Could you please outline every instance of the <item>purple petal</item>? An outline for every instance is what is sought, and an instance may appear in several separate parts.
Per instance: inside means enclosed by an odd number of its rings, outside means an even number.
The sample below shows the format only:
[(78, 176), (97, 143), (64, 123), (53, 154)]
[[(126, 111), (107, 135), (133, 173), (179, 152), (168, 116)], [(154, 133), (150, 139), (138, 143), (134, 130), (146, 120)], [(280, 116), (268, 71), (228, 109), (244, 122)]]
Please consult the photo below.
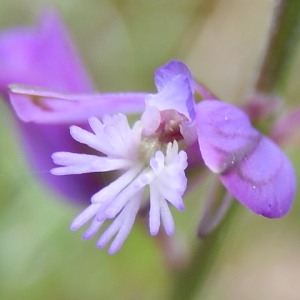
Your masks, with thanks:
[(260, 138), (260, 134), (252, 126), (246, 114), (234, 106), (227, 104), (217, 100), (207, 100), (199, 103), (196, 108), (196, 124), (200, 149), (204, 162), (213, 172), (220, 173), (222, 172), (239, 161), (256, 146)]
[(225, 187), (244, 205), (254, 212), (269, 218), (277, 218), (286, 214), (292, 206), (296, 191), (296, 179), (293, 167), (289, 160), (276, 144), (266, 137), (262, 137), (257, 147), (253, 152), (246, 156), (240, 164), (221, 175), (221, 180)]
[(100, 94), (76, 94), (58, 93), (41, 89), (21, 86), (11, 86), (11, 90), (10, 95), (11, 103), (17, 115), (22, 121), (27, 122), (55, 124), (64, 124), (85, 123), (90, 116), (101, 117), (106, 114), (113, 114), (121, 112), (126, 113), (136, 113), (140, 112), (144, 109), (145, 105), (144, 99), (147, 94), (143, 93), (122, 93)]
[(290, 209), (295, 195), (296, 187), (296, 180), (294, 171), (292, 166), (285, 154), (269, 139), (263, 136), (252, 127), (246, 114), (237, 108), (231, 105), (223, 103), (217, 100), (207, 100), (198, 104), (196, 110), (197, 115), (196, 120), (199, 143), (200, 148), (205, 164), (213, 171), (221, 174), (221, 181), (233, 196), (244, 205), (254, 212), (270, 218), (275, 218), (280, 217), (287, 213)]
[(189, 83), (191, 91), (192, 90), (194, 89), (194, 81), (191, 73), (186, 65), (180, 61), (176, 60), (171, 60), (171, 61), (164, 65), (158, 68), (155, 72), (154, 80), (158, 91), (160, 92), (170, 81), (172, 81), (174, 77), (180, 76), (187, 79)]
[[(3, 93), (8, 102), (6, 85), (14, 83), (38, 85), (63, 91), (82, 92), (91, 92), (93, 89), (89, 79), (82, 65), (63, 25), (55, 14), (48, 14), (42, 18), (39, 28), (17, 28), (4, 31), (0, 34), (0, 92)], [(28, 158), (35, 173), (39, 174), (39, 178), (43, 179), (49, 186), (72, 199), (78, 201), (87, 200), (95, 190), (101, 186), (101, 179), (89, 175), (75, 176), (68, 176), (64, 178), (59, 178), (50, 174), (49, 170), (53, 167), (53, 163), (51, 159), (51, 154), (61, 149), (72, 152), (79, 152), (78, 144), (72, 140), (69, 134), (69, 129), (67, 125), (46, 125), (26, 124), (22, 122), (18, 122), (20, 136), (23, 143), (23, 149)]]
[(194, 112), (194, 100), (192, 90), (190, 89), (190, 85), (188, 79), (179, 75), (171, 79), (164, 87), (162, 90), (155, 94), (149, 94), (146, 99), (146, 104), (150, 106), (156, 107), (160, 111), (170, 110), (174, 110), (185, 116), (189, 120), (193, 119), (195, 115)]
[[(156, 70), (154, 78), (158, 93), (148, 100), (150, 105), (156, 104), (154, 106), (158, 107), (160, 111), (167, 109), (173, 109), (184, 115), (187, 119), (192, 120), (195, 118), (195, 107), (193, 95), (194, 93), (194, 86), (195, 84), (191, 73), (186, 65), (180, 61), (172, 60), (166, 64)], [(160, 108), (159, 106), (163, 106)]]
[(193, 94), (194, 92), (193, 86), (194, 82), (191, 74), (187, 67), (181, 62), (177, 61), (172, 61), (156, 70), (155, 75), (155, 83), (157, 87), (158, 93), (154, 94), (149, 94), (146, 98), (146, 109), (142, 117), (145, 129), (143, 134), (149, 135), (153, 133), (163, 121), (161, 118), (160, 112), (167, 111), (174, 111), (178, 116), (174, 116), (174, 118), (179, 118), (179, 116), (184, 120), (181, 121), (190, 121), (195, 119), (195, 107)]
[(5, 93), (8, 85), (15, 83), (39, 86), (60, 91), (71, 91), (75, 93), (92, 91), (93, 87), (89, 78), (70, 39), (66, 30), (57, 15), (51, 13), (42, 16), (40, 24), (38, 28), (15, 28), (4, 31), (0, 33), (0, 92)]

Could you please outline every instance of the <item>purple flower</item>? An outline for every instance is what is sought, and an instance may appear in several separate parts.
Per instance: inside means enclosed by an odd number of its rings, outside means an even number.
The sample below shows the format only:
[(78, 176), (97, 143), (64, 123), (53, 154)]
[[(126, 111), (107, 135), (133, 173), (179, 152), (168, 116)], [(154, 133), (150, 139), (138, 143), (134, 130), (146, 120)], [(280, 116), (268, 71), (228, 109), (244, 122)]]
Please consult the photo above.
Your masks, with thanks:
[[(281, 217), (290, 210), (296, 190), (296, 181), (293, 167), (283, 152), (269, 139), (252, 127), (246, 114), (238, 108), (215, 99), (211, 99), (212, 95), (194, 81), (188, 68), (181, 61), (171, 61), (156, 71), (155, 78), (158, 93), (136, 93), (81, 95), (72, 95), (15, 86), (11, 89), (11, 102), (18, 116), (26, 122), (47, 123), (81, 122), (88, 119), (92, 132), (77, 126), (71, 126), (71, 135), (76, 141), (89, 147), (94, 150), (93, 154), (66, 151), (52, 154), (54, 162), (60, 166), (51, 171), (56, 175), (114, 172), (115, 177), (107, 186), (101, 189), (92, 196), (90, 205), (73, 221), (72, 229), (77, 229), (92, 219), (91, 225), (84, 234), (84, 238), (91, 238), (100, 228), (105, 221), (113, 219), (110, 225), (102, 234), (97, 245), (102, 248), (116, 235), (109, 249), (110, 254), (118, 251), (129, 233), (139, 209), (149, 203), (149, 228), (152, 235), (158, 234), (161, 220), (167, 234), (173, 234), (174, 224), (169, 208), (169, 203), (179, 210), (184, 208), (182, 197), (186, 189), (187, 179), (184, 172), (188, 165), (204, 168), (203, 162), (211, 171), (220, 175), (221, 182), (234, 197), (253, 212), (271, 218)], [(140, 119), (131, 127), (124, 113), (141, 113)], [(195, 91), (203, 91), (202, 95), (209, 99), (196, 103), (194, 99)]]

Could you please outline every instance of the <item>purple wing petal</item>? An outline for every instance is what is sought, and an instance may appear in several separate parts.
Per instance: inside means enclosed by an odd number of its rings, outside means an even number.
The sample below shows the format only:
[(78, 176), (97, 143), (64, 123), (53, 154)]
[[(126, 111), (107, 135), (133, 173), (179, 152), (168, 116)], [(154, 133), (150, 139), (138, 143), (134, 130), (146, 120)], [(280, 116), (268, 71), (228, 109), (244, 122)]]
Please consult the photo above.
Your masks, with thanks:
[(296, 179), (294, 170), (289, 160), (276, 144), (266, 137), (262, 137), (259, 143), (252, 153), (247, 154), (242, 161), (238, 165), (224, 173), (220, 176), (223, 184), (231, 193), (234, 197), (251, 210), (256, 213), (271, 218), (277, 218), (286, 214), (290, 209), (292, 205), (296, 190)]
[(257, 145), (260, 138), (259, 132), (253, 128), (246, 114), (234, 106), (227, 104), (217, 100), (207, 100), (199, 103), (196, 108), (196, 124), (200, 149), (201, 153), (206, 165), (214, 172), (220, 173), (238, 162)]
[(207, 100), (198, 104), (196, 110), (196, 120), (199, 145), (205, 164), (213, 171), (217, 173), (221, 173), (221, 181), (233, 196), (249, 209), (258, 214), (272, 218), (280, 217), (287, 213), (290, 209), (295, 195), (296, 187), (296, 180), (294, 171), (292, 166), (285, 154), (269, 139), (263, 136), (252, 127), (246, 114), (237, 108), (231, 105), (223, 103), (217, 100)]
[(101, 117), (106, 114), (125, 113), (137, 113), (143, 111), (145, 104), (145, 100), (146, 93), (122, 93), (100, 94), (72, 94), (60, 93), (34, 88), (18, 86), (11, 86), (10, 91), (10, 95), (11, 103), (16, 113), (21, 120), (25, 122), (29, 122), (49, 124), (72, 124), (86, 122), (88, 118), (92, 116)]

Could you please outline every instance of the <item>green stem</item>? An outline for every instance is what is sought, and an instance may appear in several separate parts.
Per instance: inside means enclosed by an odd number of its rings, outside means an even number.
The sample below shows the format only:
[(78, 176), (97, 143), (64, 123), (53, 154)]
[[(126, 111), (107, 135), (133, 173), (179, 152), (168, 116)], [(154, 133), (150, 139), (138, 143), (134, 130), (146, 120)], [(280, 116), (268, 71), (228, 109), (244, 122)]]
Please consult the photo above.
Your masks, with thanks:
[(193, 254), (186, 268), (176, 275), (174, 283), (174, 288), (171, 295), (171, 300), (181, 300), (183, 299), (188, 300), (195, 299), (196, 293), (200, 291), (209, 275), (209, 271), (211, 270), (220, 251), (222, 246), (225, 242), (226, 235), (231, 227), (237, 208), (239, 204), (233, 203), (222, 223), (211, 235), (200, 241)]
[(269, 94), (276, 93), (283, 86), (287, 69), (291, 60), (292, 55), (298, 41), (300, 32), (300, 0), (274, 0), (274, 8), (271, 20), (270, 27), (267, 39), (260, 66), (257, 72), (257, 76), (254, 85), (254, 91), (258, 93)]

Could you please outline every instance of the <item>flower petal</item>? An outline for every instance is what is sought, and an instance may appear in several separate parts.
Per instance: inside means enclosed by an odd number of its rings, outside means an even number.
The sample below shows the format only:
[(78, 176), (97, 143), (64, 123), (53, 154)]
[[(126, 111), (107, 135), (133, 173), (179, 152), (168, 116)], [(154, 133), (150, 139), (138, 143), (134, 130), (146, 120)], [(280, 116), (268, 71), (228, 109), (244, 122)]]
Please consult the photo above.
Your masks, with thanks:
[(155, 71), (154, 80), (158, 91), (160, 91), (164, 89), (166, 85), (176, 77), (181, 76), (187, 79), (189, 83), (191, 91), (192, 90), (194, 90), (194, 85), (195, 85), (192, 74), (186, 65), (180, 61), (176, 60), (171, 60), (166, 64), (160, 67)]
[(244, 112), (233, 106), (217, 100), (207, 100), (199, 103), (196, 108), (196, 124), (200, 149), (205, 164), (215, 173), (220, 173), (239, 162), (247, 153), (251, 152), (258, 143), (260, 139), (260, 133), (252, 127), (248, 117)]
[(51, 170), (51, 173), (55, 175), (63, 175), (78, 174), (98, 172), (104, 172), (121, 169), (130, 166), (130, 162), (125, 159), (118, 159), (94, 155), (73, 153), (67, 152), (55, 152), (52, 156), (54, 163), (61, 165), (63, 167), (58, 167)]
[(161, 118), (159, 116), (158, 112), (168, 111), (170, 110), (174, 111), (185, 118), (186, 121), (192, 121), (195, 117), (195, 107), (193, 93), (194, 93), (192, 76), (187, 67), (182, 62), (176, 61), (172, 61), (157, 70), (155, 74), (155, 82), (157, 87), (158, 93), (148, 95), (145, 100), (146, 104), (146, 109), (142, 116), (142, 120), (145, 128), (144, 134), (149, 135), (155, 131), (162, 122)]
[(88, 118), (93, 116), (98, 117), (103, 117), (103, 115), (117, 113), (121, 112), (126, 113), (137, 113), (143, 111), (145, 105), (144, 101), (146, 93), (122, 93), (100, 94), (75, 94), (59, 93), (34, 87), (29, 87), (17, 85), (10, 86), (10, 97), (11, 103), (16, 113), (21, 120), (25, 122), (43, 123), (52, 124), (72, 124), (86, 122)]
[(201, 102), (196, 108), (197, 116), (197, 126), (200, 149), (205, 163), (213, 172), (221, 173), (220, 177), (223, 184), (235, 198), (248, 208), (254, 212), (270, 218), (276, 218), (285, 215), (290, 209), (292, 205), (296, 190), (296, 177), (292, 166), (289, 160), (276, 144), (266, 137), (263, 136), (252, 127), (247, 116), (241, 111), (231, 105), (215, 100)]
[(34, 85), (40, 85), (46, 88), (54, 88), (60, 91), (87, 92), (93, 90), (92, 84), (84, 68), (64, 26), (57, 15), (53, 12), (42, 15), (39, 28), (16, 28), (4, 31), (0, 35), (0, 92), (6, 94), (8, 84), (16, 83)]
[(243, 204), (254, 212), (269, 218), (277, 218), (286, 214), (292, 206), (296, 191), (296, 179), (294, 170), (289, 160), (283, 152), (279, 149), (277, 145), (264, 136), (255, 150), (244, 158), (242, 162), (236, 167), (221, 175), (221, 181), (232, 194), (235, 197)]

